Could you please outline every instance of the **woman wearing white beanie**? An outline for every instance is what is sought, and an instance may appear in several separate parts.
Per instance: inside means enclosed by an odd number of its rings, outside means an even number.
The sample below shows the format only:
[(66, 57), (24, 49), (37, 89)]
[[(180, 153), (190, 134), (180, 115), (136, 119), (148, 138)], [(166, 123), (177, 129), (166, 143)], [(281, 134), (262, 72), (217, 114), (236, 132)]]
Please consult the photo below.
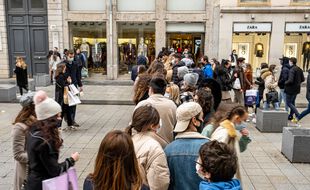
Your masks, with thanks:
[(55, 101), (47, 96), (47, 94), (43, 91), (38, 91), (34, 97), (35, 110), (38, 122), (34, 123), (30, 130), (27, 140), (27, 151), (29, 163), (29, 171), (26, 188), (28, 190), (42, 190), (42, 181), (51, 178), (58, 176), (65, 171), (70, 167), (74, 165), (79, 158), (79, 153), (77, 152), (73, 154), (62, 163), (58, 163), (59, 153), (60, 148), (63, 142), (59, 135), (59, 131), (57, 127), (61, 121), (61, 108), (59, 104)]

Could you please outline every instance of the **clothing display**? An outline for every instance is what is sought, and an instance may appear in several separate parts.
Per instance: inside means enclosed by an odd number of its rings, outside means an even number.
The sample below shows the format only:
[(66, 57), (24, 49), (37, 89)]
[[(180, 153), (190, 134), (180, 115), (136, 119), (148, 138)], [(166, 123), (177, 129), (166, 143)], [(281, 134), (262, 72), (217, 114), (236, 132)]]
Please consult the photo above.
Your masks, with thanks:
[(262, 43), (257, 43), (255, 46), (255, 53), (256, 57), (263, 57), (264, 51), (264, 47)]
[(148, 57), (147, 56), (147, 52), (148, 48), (146, 44), (145, 45), (144, 40), (142, 37), (138, 46), (138, 56), (141, 55)]
[(306, 41), (308, 42), (304, 42), (302, 51), (303, 57), (303, 69), (304, 71), (309, 69), (310, 55), (310, 41)]
[(136, 56), (136, 49), (135, 45), (129, 42), (125, 47), (124, 49), (125, 55), (125, 62), (127, 65), (131, 65), (135, 62)]
[(85, 42), (83, 42), (80, 47), (81, 52), (83, 52), (86, 56), (88, 58), (90, 54), (88, 53), (90, 53), (90, 49), (89, 45)]

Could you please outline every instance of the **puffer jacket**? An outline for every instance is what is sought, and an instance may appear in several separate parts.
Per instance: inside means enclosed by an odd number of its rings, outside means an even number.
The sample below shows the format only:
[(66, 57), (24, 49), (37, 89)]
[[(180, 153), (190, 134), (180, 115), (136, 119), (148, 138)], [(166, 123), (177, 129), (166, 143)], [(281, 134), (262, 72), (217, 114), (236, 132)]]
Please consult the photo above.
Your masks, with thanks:
[(262, 99), (264, 90), (265, 88), (265, 83), (263, 79), (262, 80), (262, 75), (265, 75), (263, 74), (269, 71), (269, 69), (267, 68), (263, 69), (262, 68), (260, 76), (256, 79), (255, 84), (259, 85), (258, 86), (259, 95), (261, 98), (259, 99)]
[(170, 179), (170, 175), (168, 166), (166, 156), (161, 145), (153, 138), (151, 132), (142, 132), (135, 134), (132, 138), (135, 150), (136, 155), (139, 162), (144, 184), (148, 184), (151, 190), (167, 190), (169, 185)]
[(296, 95), (300, 93), (301, 87), (301, 83), (305, 81), (304, 75), (302, 69), (295, 65), (294, 66), (290, 68), (288, 80), (285, 82), (285, 86), (284, 89), (286, 94), (292, 95)]
[(264, 79), (265, 87), (263, 95), (263, 101), (266, 101), (266, 94), (271, 91), (274, 90), (276, 90), (278, 86), (278, 82), (276, 81), (275, 76), (271, 73), (273, 72), (267, 71), (269, 72), (265, 72), (262, 76), (263, 81)]

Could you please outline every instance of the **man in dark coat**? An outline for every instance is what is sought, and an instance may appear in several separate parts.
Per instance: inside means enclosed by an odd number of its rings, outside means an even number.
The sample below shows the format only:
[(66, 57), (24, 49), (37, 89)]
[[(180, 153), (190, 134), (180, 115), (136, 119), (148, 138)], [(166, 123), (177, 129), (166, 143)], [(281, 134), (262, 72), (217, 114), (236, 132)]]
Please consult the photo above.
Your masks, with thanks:
[[(74, 62), (74, 52), (73, 50), (69, 50), (68, 57), (68, 59), (64, 61), (66, 64), (66, 76), (71, 78), (72, 84), (73, 84), (77, 87), (79, 87), (81, 93), (82, 90), (83, 92), (83, 86), (81, 80), (81, 73), (79, 69), (78, 64), (75, 60)], [(72, 119), (74, 122), (73, 121), (73, 126), (78, 127), (80, 126), (75, 122), (76, 106), (70, 106)]]
[(288, 111), (288, 107), (286, 101), (286, 93), (284, 91), (285, 86), (285, 82), (288, 80), (290, 67), (289, 64), (289, 58), (287, 57), (282, 57), (284, 58), (280, 58), (281, 64), (282, 65), (281, 72), (279, 78), (278, 85), (280, 89), (280, 97), (279, 104), (281, 104), (283, 98), (284, 104), (285, 102), (285, 107), (286, 111)]
[[(234, 96), (234, 102), (240, 104), (240, 105), (244, 105), (244, 101), (245, 83), (245, 78), (244, 71), (242, 66), (244, 63), (245, 59), (241, 57), (240, 56), (237, 60), (237, 64), (233, 70), (232, 76), (233, 80), (233, 84)], [(240, 83), (240, 85), (235, 85), (236, 82)]]
[(174, 59), (172, 61), (172, 65), (173, 65), (172, 69), (173, 69), (172, 79), (173, 83), (178, 85), (180, 81), (180, 80), (178, 76), (178, 68), (186, 65), (185, 64), (185, 63), (181, 61), (181, 55), (178, 53), (177, 53), (173, 55)]
[(299, 113), (297, 109), (295, 107), (295, 101), (297, 96), (300, 92), (301, 87), (301, 83), (305, 81), (304, 75), (302, 69), (297, 66), (297, 59), (292, 57), (289, 61), (290, 68), (288, 80), (285, 83), (284, 91), (286, 94), (286, 100), (287, 104), (290, 109), (290, 113), (288, 119), (290, 120), (294, 119), (293, 118), (294, 113), (297, 119), (299, 117)]

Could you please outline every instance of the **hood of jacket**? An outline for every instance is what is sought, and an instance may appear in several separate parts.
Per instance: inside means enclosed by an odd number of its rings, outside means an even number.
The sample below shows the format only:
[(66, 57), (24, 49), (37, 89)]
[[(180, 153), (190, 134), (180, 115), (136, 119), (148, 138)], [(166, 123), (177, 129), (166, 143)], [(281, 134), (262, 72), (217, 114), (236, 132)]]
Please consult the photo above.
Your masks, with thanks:
[(225, 127), (223, 128), (227, 129), (228, 133), (229, 136), (234, 138), (235, 137), (237, 136), (236, 130), (234, 125), (231, 121), (227, 120), (225, 120), (219, 124), (221, 125), (219, 126)]
[(241, 190), (241, 188), (240, 181), (236, 179), (232, 179), (231, 181), (221, 182), (212, 182), (202, 181), (200, 184), (199, 189), (202, 190)]
[(265, 72), (261, 75), (261, 77), (264, 81), (268, 76), (272, 75), (272, 73), (273, 72), (267, 71)]

